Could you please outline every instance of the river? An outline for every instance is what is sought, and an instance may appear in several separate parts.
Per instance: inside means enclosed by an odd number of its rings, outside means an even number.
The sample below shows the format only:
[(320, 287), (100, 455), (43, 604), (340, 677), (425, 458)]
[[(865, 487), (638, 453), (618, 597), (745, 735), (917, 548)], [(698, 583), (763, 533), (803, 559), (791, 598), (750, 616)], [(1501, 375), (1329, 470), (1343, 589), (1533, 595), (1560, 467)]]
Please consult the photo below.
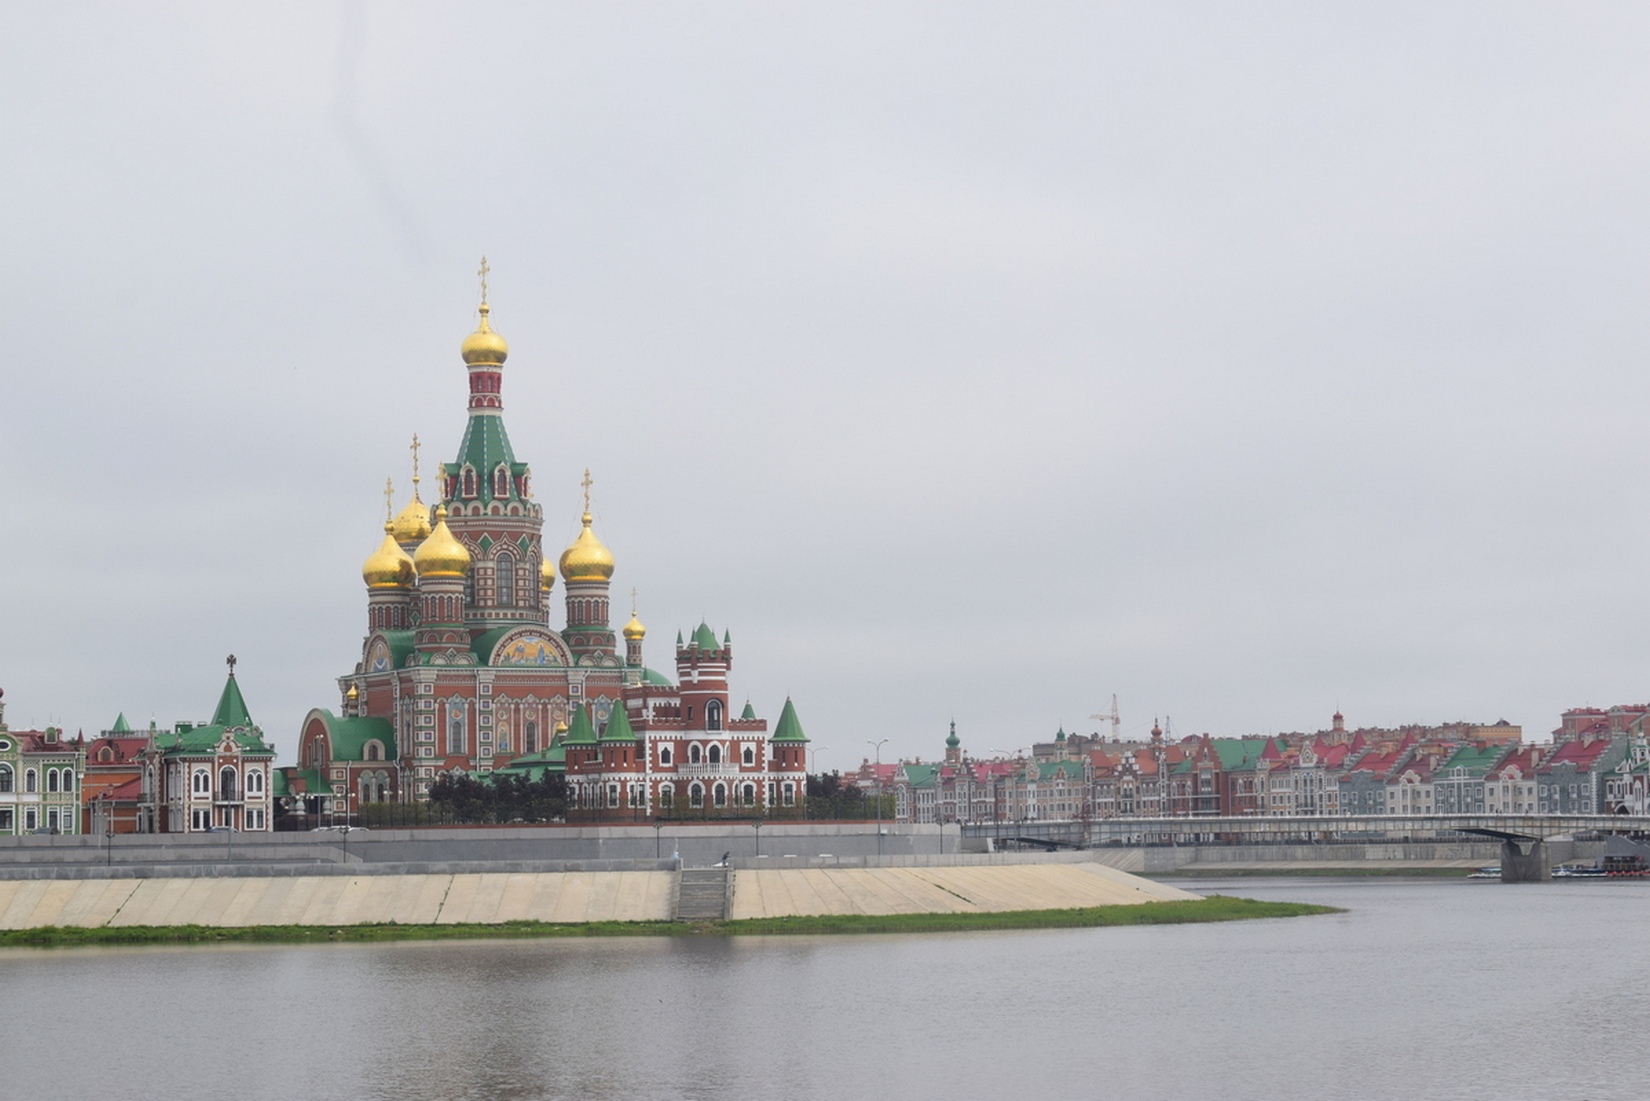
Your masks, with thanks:
[(1340, 905), (1346, 914), (1228, 924), (905, 936), (627, 939), (0, 951), (0, 1096), (139, 1099), (598, 1099), (987, 1098), (1008, 1101), (1055, 1099), (1612, 1099), (1650, 1095), (1637, 1054), (1650, 1026), (1650, 883), (1617, 881), (1511, 885), (1450, 879), (1242, 879), (1177, 882), (1197, 891)]

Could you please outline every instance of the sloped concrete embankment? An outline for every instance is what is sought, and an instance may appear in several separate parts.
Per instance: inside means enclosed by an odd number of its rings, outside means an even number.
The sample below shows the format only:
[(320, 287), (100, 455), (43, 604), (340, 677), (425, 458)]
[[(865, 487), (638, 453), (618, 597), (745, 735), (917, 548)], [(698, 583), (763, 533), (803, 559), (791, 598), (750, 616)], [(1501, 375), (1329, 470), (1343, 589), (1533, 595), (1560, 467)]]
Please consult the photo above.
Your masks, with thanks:
[[(499, 923), (521, 920), (561, 923), (670, 920), (677, 901), (678, 873), (669, 871), (614, 871), (410, 875), (145, 878), (0, 881), (0, 928), (206, 925), (210, 926)], [(729, 917), (744, 918), (803, 915), (974, 912), (1083, 907), (1199, 897), (1089, 861), (964, 866), (767, 868), (734, 871)]]

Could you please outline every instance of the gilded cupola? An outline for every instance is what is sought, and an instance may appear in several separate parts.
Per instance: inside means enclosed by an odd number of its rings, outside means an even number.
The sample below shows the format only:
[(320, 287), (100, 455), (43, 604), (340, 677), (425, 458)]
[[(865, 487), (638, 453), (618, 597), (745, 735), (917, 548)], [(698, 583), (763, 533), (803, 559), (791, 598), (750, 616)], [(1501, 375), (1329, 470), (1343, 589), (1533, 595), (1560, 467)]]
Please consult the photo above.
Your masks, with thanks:
[(608, 581), (614, 572), (614, 559), (611, 553), (593, 533), (591, 513), (587, 510), (582, 515), (582, 530), (575, 540), (561, 555), (559, 565), (562, 576), (567, 582), (588, 581)]
[(362, 576), (369, 588), (405, 587), (411, 584), (414, 576), (414, 561), (398, 543), (393, 531), (393, 523), (386, 523), (384, 540), (377, 550), (367, 558), (362, 567)]
[(623, 637), (629, 640), (640, 640), (645, 637), (646, 629), (633, 610), (630, 620), (623, 629)]
[(542, 562), (540, 570), (541, 578), (541, 590), (547, 592), (554, 588), (556, 576), (556, 565), (547, 559)]
[(471, 563), (471, 556), (450, 530), (446, 522), (446, 507), (439, 504), (436, 509), (436, 527), (421, 544), (412, 558), (419, 577), (463, 577)]
[(469, 365), (502, 365), (508, 356), (508, 344), (502, 336), (492, 330), (489, 323), (490, 306), (484, 300), (479, 307), (480, 321), (477, 329), (465, 338), (461, 346), (461, 352), (464, 362)]

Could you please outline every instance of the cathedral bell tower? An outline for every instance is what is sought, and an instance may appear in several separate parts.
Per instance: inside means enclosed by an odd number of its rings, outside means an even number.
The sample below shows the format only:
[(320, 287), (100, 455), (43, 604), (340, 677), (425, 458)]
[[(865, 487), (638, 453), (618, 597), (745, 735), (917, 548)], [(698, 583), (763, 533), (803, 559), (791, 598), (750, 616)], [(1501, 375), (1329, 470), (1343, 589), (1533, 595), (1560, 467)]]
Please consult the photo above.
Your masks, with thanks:
[(593, 532), (590, 508), (590, 474), (586, 469), (583, 482), (585, 501), (581, 532), (560, 556), (560, 571), (566, 583), (567, 626), (563, 634), (571, 652), (578, 657), (594, 654), (614, 655), (615, 639), (609, 624), (609, 596), (610, 582), (615, 566), (613, 555)]

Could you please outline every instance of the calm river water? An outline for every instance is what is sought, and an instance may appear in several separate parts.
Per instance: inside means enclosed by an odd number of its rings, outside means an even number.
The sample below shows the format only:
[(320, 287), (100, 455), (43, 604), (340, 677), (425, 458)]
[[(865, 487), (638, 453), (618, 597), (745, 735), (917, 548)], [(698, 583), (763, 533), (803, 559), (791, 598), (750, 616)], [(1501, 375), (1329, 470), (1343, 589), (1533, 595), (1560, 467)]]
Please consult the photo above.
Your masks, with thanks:
[(1247, 879), (1184, 884), (1199, 891), (1335, 904), (1347, 914), (1220, 925), (879, 937), (577, 940), (330, 946), (0, 951), (0, 1096), (90, 1099), (606, 1099), (977, 1098), (1010, 1101), (1053, 1099), (1606, 1099), (1650, 1096), (1650, 1070), (1642, 1059), (1650, 1029), (1650, 883), (1613, 881), (1515, 885), (1458, 880)]

